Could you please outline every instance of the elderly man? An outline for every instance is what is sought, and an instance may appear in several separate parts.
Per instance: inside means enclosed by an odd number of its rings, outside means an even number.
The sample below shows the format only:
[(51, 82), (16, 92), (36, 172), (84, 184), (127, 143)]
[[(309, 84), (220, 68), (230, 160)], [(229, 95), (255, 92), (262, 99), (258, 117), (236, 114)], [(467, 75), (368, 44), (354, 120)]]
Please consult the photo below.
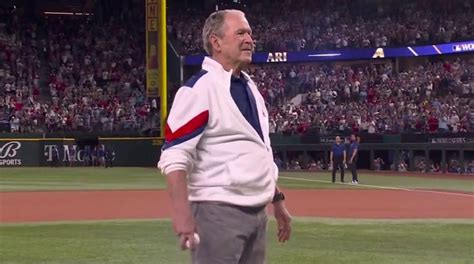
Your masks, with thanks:
[[(251, 29), (243, 13), (236, 10), (224, 10), (215, 12), (208, 17), (203, 28), (203, 45), (209, 56), (205, 58), (201, 70), (184, 84), (177, 93), (167, 121), (165, 142), (158, 166), (166, 176), (173, 209), (173, 224), (183, 249), (191, 248), (193, 263), (215, 264), (216, 263), (265, 263), (267, 217), (265, 207), (272, 202), (278, 226), (278, 238), (281, 243), (289, 239), (291, 231), (291, 218), (284, 204), (284, 196), (277, 187), (278, 170), (273, 161), (272, 149), (270, 143), (268, 114), (264, 101), (255, 84), (243, 70), (251, 63), (254, 46)], [(196, 238), (195, 232), (201, 238), (199, 243)]]

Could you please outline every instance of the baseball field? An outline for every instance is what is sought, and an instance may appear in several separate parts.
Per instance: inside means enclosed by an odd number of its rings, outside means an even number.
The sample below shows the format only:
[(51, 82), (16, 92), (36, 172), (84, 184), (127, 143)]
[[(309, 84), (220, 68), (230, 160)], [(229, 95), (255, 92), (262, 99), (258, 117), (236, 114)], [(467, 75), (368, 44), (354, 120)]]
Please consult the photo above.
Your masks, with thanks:
[[(276, 242), (276, 226), (273, 220), (269, 222), (268, 243), (268, 263), (296, 264), (317, 263), (474, 263), (474, 176), (428, 175), (409, 175), (361, 173), (359, 185), (331, 183), (329, 173), (291, 172), (282, 172), (279, 182), (287, 197), (287, 206), (293, 216), (293, 231), (291, 241), (283, 245)], [(169, 200), (165, 188), (165, 179), (155, 168), (0, 168), (0, 264), (35, 263), (141, 263), (189, 263), (189, 253), (179, 250), (176, 238), (171, 228)]]

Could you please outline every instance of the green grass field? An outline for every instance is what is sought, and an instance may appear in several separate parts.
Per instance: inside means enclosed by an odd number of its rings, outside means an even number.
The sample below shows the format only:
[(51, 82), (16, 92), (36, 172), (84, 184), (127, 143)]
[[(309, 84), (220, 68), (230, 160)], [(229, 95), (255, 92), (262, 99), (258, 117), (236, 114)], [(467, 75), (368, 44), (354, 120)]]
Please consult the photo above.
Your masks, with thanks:
[[(277, 244), (275, 237), (275, 223), (271, 221), (269, 227), (268, 263), (301, 264), (330, 263), (473, 263), (474, 257), (473, 246), (474, 240), (472, 235), (474, 230), (472, 223), (426, 222), (402, 223), (378, 221), (363, 222), (316, 220), (297, 220), (294, 225), (293, 239), (285, 245)], [(189, 263), (189, 253), (178, 250), (176, 238), (172, 232), (168, 221), (132, 221), (20, 225), (11, 225), (1, 226), (1, 240), (0, 259), (2, 264), (33, 263), (92, 263), (155, 264), (159, 263), (168, 264)]]
[[(268, 238), (268, 263), (296, 264), (333, 263), (474, 263), (474, 223), (473, 219), (459, 220), (369, 220), (360, 219), (348, 220), (309, 218), (295, 218), (293, 226), (293, 237), (289, 243), (281, 245), (276, 242), (275, 222), (270, 220)], [(115, 221), (18, 224), (0, 224), (0, 264), (53, 263), (57, 264), (82, 263), (115, 263), (132, 264), (153, 263), (174, 264), (189, 263), (189, 253), (178, 250), (176, 238), (172, 231), (169, 220), (152, 220), (146, 221), (125, 220)], [(111, 169), (93, 168), (1, 168), (0, 173), (0, 191), (41, 191), (111, 189), (161, 189), (165, 187), (164, 177), (158, 174), (157, 169), (145, 168), (115, 168)], [(362, 186), (331, 184), (328, 173), (291, 173), (283, 172), (279, 184), (285, 188), (306, 189), (349, 188), (379, 188), (384, 187), (417, 189), (440, 189), (456, 191), (474, 192), (473, 180), (438, 179), (379, 175), (361, 175)], [(1, 212), (1, 192), (0, 194), (0, 214)]]
[[(164, 189), (166, 185), (165, 178), (155, 168), (114, 168), (110, 169), (98, 168), (79, 168), (2, 168), (0, 172), (0, 191), (34, 191), (57, 190), (130, 189)], [(404, 176), (363, 174), (359, 176), (362, 185), (358, 186), (334, 184), (330, 184), (330, 173), (326, 172), (314, 173), (282, 172), (280, 176), (279, 185), (285, 188), (302, 189), (363, 188), (387, 187), (396, 188), (425, 189), (432, 189), (470, 192), (474, 192), (474, 180), (466, 176), (466, 180), (434, 178), (408, 177)], [(350, 180), (349, 173), (346, 180)]]

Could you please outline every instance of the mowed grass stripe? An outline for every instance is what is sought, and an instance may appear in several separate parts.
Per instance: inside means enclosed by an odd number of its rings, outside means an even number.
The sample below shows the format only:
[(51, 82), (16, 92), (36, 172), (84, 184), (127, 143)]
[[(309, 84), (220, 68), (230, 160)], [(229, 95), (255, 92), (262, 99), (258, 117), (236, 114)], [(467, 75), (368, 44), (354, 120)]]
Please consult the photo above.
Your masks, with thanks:
[[(118, 167), (109, 169), (101, 168), (82, 167), (66, 168), (54, 168), (43, 167), (39, 168), (0, 168), (0, 191), (32, 191), (79, 190), (140, 189), (166, 189), (166, 179), (156, 168), (140, 168)], [(451, 191), (474, 192), (474, 179), (469, 179), (464, 180), (454, 179), (411, 177), (391, 175), (381, 175), (363, 174), (359, 175), (361, 185), (355, 186), (348, 184), (330, 184), (331, 177), (329, 172), (284, 172), (280, 173), (279, 185), (284, 188), (297, 189), (334, 189), (357, 188), (376, 188), (380, 186), (403, 189), (426, 189)], [(351, 177), (347, 172), (346, 182), (350, 181)], [(311, 181), (296, 180), (292, 179), (307, 179)]]
[[(318, 184), (324, 188), (370, 188), (401, 189), (410, 190), (414, 189), (437, 190), (449, 191), (468, 192), (474, 193), (474, 178), (459, 179), (441, 178), (429, 178), (421, 176), (417, 177), (397, 176), (396, 174), (390, 175), (384, 175), (362, 174), (359, 175), (359, 185), (347, 184), (351, 181), (351, 177), (350, 173), (345, 176), (346, 184), (341, 184), (337, 181), (335, 185), (331, 183), (331, 174), (327, 172), (311, 173), (305, 172), (280, 172), (280, 180), (291, 181), (294, 179), (301, 179), (310, 180), (306, 182), (302, 181), (298, 184), (291, 184), (290, 182), (291, 187), (300, 187), (311, 186), (311, 183)], [(340, 180), (339, 174), (337, 174), (336, 181)]]
[[(292, 216), (292, 221), (295, 221), (299, 223), (318, 223), (332, 225), (345, 225), (349, 224), (354, 225), (366, 225), (371, 223), (378, 224), (393, 224), (397, 225), (402, 224), (428, 224), (432, 223), (437, 224), (474, 224), (474, 219), (460, 218), (462, 219), (444, 218), (435, 218), (391, 219), (374, 219), (352, 218), (339, 218), (317, 217), (304, 217)], [(32, 226), (55, 225), (86, 224), (95, 224), (118, 223), (137, 222), (135, 223), (144, 222), (170, 222), (171, 218), (145, 218), (143, 219), (122, 219), (118, 220), (116, 219), (94, 220), (60, 221), (34, 222), (12, 223), (0, 223), (0, 227), (13, 226)], [(274, 221), (273, 215), (269, 215), (269, 222)]]
[(297, 181), (310, 182), (326, 183), (337, 184), (345, 186), (349, 185), (354, 187), (365, 188), (385, 189), (390, 190), (398, 190), (414, 192), (422, 192), (439, 194), (444, 195), (449, 195), (467, 197), (474, 197), (474, 194), (457, 193), (445, 191), (437, 191), (427, 190), (413, 189), (401, 188), (386, 186), (371, 185), (363, 184), (359, 184), (345, 183), (337, 182), (333, 183), (330, 181), (318, 180), (293, 177), (286, 177), (282, 176), (279, 178)]
[[(293, 236), (289, 243), (283, 245), (276, 243), (276, 226), (274, 221), (269, 221), (268, 236), (268, 263), (302, 264), (327, 263), (471, 263), (474, 258), (472, 247), (474, 243), (474, 224), (452, 223), (406, 223), (364, 222), (360, 220), (356, 223), (326, 220), (322, 221), (307, 221), (296, 218), (293, 225)], [(14, 264), (39, 263), (93, 263), (154, 264), (158, 263), (175, 264), (190, 263), (189, 253), (180, 251), (169, 221), (118, 221), (114, 222), (32, 225), (0, 226), (0, 262)]]
[(19, 191), (78, 190), (97, 190), (120, 189), (163, 189), (167, 186), (164, 177), (160, 175), (157, 169), (149, 168), (128, 168), (124, 167), (107, 169), (103, 168), (91, 167), (84, 168), (80, 167), (68, 168), (46, 168), (2, 168), (0, 175), (0, 191)]

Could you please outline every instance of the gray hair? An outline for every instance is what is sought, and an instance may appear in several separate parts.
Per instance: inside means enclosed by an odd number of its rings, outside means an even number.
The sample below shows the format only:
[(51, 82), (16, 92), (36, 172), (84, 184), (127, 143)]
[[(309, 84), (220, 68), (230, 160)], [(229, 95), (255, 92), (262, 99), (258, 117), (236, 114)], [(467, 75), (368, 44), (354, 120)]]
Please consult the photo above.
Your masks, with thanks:
[(220, 37), (224, 35), (222, 31), (224, 24), (226, 14), (232, 12), (236, 12), (242, 14), (244, 17), (245, 15), (241, 10), (228, 9), (230, 10), (220, 10), (212, 13), (206, 20), (203, 28), (202, 35), (203, 47), (207, 54), (212, 55), (212, 45), (209, 40), (211, 35), (216, 35)]

